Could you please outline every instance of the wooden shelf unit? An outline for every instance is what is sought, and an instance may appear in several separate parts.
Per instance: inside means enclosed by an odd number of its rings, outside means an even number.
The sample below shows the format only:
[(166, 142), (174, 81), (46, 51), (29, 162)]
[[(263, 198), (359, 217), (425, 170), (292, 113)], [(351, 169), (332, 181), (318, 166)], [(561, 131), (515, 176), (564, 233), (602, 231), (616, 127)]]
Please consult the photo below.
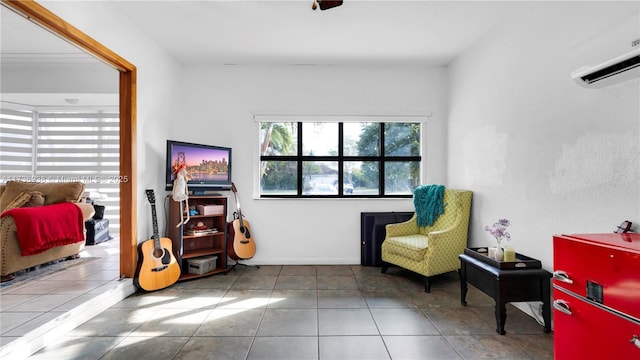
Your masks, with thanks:
[[(173, 244), (173, 251), (176, 258), (182, 269), (180, 280), (185, 280), (197, 278), (225, 272), (227, 271), (227, 251), (226, 247), (227, 241), (227, 197), (223, 196), (189, 196), (189, 206), (208, 205), (222, 205), (224, 210), (222, 214), (216, 215), (192, 215), (188, 223), (180, 226), (176, 227), (180, 220), (186, 218), (186, 212), (180, 213), (180, 203), (170, 199), (168, 226), (169, 228), (168, 232)], [(211, 271), (203, 274), (194, 274), (188, 272), (188, 260), (211, 255), (217, 256), (215, 268)], [(197, 235), (186, 235), (185, 231), (191, 225), (196, 225), (199, 221), (203, 223), (208, 227), (217, 229), (217, 232), (211, 234)]]

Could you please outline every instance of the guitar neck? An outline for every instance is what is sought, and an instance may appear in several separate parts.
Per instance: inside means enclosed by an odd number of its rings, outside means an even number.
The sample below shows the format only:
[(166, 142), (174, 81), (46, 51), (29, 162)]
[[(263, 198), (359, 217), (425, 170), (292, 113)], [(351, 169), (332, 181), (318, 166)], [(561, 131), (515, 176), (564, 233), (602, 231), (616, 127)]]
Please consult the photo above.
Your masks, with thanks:
[(235, 197), (237, 210), (238, 214), (238, 218), (241, 226), (242, 228), (244, 226), (243, 221), (243, 217), (241, 212), (241, 208), (237, 193), (235, 192), (234, 191), (234, 195)]
[(156, 209), (155, 203), (151, 203), (152, 215), (153, 230), (153, 234), (154, 244), (155, 248), (159, 248), (161, 247), (159, 234), (157, 218)]

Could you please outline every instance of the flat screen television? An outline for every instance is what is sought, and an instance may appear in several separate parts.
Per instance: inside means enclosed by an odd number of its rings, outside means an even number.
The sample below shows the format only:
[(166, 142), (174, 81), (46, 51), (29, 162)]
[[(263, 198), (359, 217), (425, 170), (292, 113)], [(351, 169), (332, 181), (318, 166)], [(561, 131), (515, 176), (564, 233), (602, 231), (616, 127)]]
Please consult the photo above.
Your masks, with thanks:
[(232, 179), (232, 170), (231, 166), (232, 162), (232, 149), (228, 147), (183, 142), (171, 140), (167, 140), (166, 171), (166, 190), (172, 191), (175, 178), (175, 171), (180, 165), (184, 164), (188, 174), (187, 188), (192, 195), (203, 195), (218, 191), (227, 191), (231, 189)]

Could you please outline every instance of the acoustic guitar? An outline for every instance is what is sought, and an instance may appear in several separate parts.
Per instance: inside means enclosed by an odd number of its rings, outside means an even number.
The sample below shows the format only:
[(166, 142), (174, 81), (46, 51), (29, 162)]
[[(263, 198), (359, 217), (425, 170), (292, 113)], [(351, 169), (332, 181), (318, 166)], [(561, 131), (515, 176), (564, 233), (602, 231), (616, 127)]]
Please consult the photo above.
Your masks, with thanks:
[(256, 246), (252, 236), (249, 222), (243, 218), (236, 188), (232, 182), (231, 188), (235, 196), (237, 210), (234, 214), (234, 220), (228, 223), (228, 231), (229, 235), (227, 247), (228, 249), (228, 256), (236, 261), (250, 259), (255, 255), (256, 250)]
[(152, 291), (165, 288), (175, 283), (179, 278), (181, 273), (181, 269), (172, 252), (172, 241), (168, 238), (159, 238), (158, 225), (156, 212), (154, 191), (151, 189), (146, 189), (147, 200), (151, 203), (153, 227), (153, 238), (145, 241), (138, 245), (138, 263), (134, 277), (134, 285), (140, 289), (147, 291)]

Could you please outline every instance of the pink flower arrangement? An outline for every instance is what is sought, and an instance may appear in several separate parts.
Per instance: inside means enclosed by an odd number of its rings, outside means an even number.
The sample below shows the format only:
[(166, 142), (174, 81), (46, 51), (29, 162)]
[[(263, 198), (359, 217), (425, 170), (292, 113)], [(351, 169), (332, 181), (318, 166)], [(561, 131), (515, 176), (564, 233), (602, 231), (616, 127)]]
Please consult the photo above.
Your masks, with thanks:
[(490, 233), (497, 241), (500, 246), (502, 240), (505, 239), (508, 241), (510, 240), (510, 234), (507, 230), (507, 228), (510, 224), (510, 220), (504, 218), (499, 220), (491, 226), (485, 225), (484, 230)]

